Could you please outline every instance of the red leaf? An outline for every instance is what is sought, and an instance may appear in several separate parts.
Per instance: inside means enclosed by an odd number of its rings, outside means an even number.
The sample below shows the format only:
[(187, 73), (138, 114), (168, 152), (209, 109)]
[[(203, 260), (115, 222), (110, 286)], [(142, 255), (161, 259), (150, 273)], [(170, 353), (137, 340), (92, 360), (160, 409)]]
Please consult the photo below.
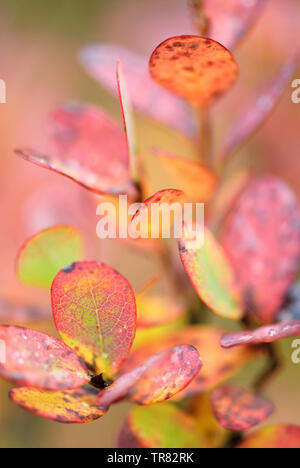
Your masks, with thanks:
[(0, 364), (0, 376), (12, 382), (25, 386), (30, 386), (46, 390), (74, 389), (79, 387), (90, 381), (85, 367), (73, 351), (66, 345), (52, 337), (34, 330), (20, 327), (2, 325), (0, 328), (0, 339), (5, 343), (5, 362)]
[(104, 373), (108, 377), (115, 375), (130, 351), (135, 334), (136, 320), (136, 305), (133, 291), (127, 280), (109, 266), (95, 262), (78, 262), (59, 272), (55, 278), (52, 287), (52, 306), (55, 323), (58, 331), (64, 341), (86, 362), (93, 368), (96, 374)]
[(99, 418), (105, 414), (97, 405), (96, 397), (99, 391), (89, 386), (85, 386), (75, 390), (69, 390), (54, 392), (41, 391), (36, 389), (23, 387), (24, 388), (16, 388), (10, 391), (9, 396), (11, 400), (22, 408), (38, 416), (61, 423), (75, 423), (79, 424), (91, 422)]
[(278, 425), (274, 426), (266, 427), (246, 437), (244, 441), (236, 448), (300, 448), (300, 426), (290, 425)]
[(196, 36), (179, 36), (170, 38), (163, 42), (155, 49), (150, 59), (149, 66), (152, 78), (159, 84), (167, 89), (189, 101), (192, 106), (199, 107), (205, 107), (211, 104), (233, 85), (237, 77), (238, 71), (238, 67), (230, 52), (220, 44), (208, 38)]
[(297, 58), (295, 57), (289, 60), (275, 76), (271, 82), (269, 82), (259, 94), (257, 98), (248, 103), (247, 107), (241, 109), (238, 114), (233, 124), (230, 128), (224, 146), (223, 153), (223, 157), (226, 158), (230, 156), (256, 132), (262, 125), (274, 109), (285, 89), (288, 85), (297, 65)]
[[(199, 17), (197, 22), (200, 26), (200, 32), (202, 32), (201, 27), (205, 27), (207, 35), (220, 42), (230, 49), (233, 49), (241, 40), (256, 20), (266, 3), (266, 0), (250, 0), (252, 2), (232, 0), (190, 0), (196, 16), (202, 13), (204, 19), (200, 21)], [(208, 18), (205, 22), (205, 16)]]
[(279, 324), (274, 325), (270, 325), (259, 328), (255, 330), (246, 331), (235, 333), (228, 333), (223, 336), (221, 340), (221, 346), (224, 348), (231, 348), (235, 346), (251, 344), (269, 343), (285, 338), (297, 336), (300, 336), (300, 321), (292, 321), (288, 322), (283, 322)]
[(125, 192), (133, 195), (135, 191), (129, 177), (128, 157), (125, 137), (121, 130), (104, 111), (95, 107), (79, 104), (69, 104), (58, 108), (52, 113), (50, 121), (50, 137), (54, 156), (48, 156), (32, 149), (24, 149), (16, 150), (17, 154), (30, 162), (59, 173), (73, 180), (93, 192), (101, 194), (105, 193), (116, 194)]
[(265, 421), (274, 411), (274, 406), (266, 399), (252, 392), (249, 392), (234, 386), (225, 385), (216, 389), (211, 396), (211, 402), (213, 411), (219, 423), (226, 429), (237, 431), (243, 431), (251, 428)]
[(160, 352), (149, 358), (145, 363), (120, 377), (109, 387), (100, 393), (98, 397), (98, 405), (106, 409), (112, 404), (127, 397), (132, 401), (140, 405), (149, 405), (167, 400), (188, 386), (191, 381), (196, 377), (200, 370), (202, 365), (198, 352), (193, 346), (182, 345), (177, 347)]
[(224, 334), (224, 330), (209, 326), (191, 326), (162, 339), (155, 339), (142, 345), (132, 352), (122, 369), (122, 372), (129, 373), (142, 364), (152, 355), (173, 346), (180, 346), (181, 343), (187, 343), (193, 346), (197, 349), (203, 363), (203, 368), (199, 374), (184, 391), (178, 394), (178, 398), (184, 398), (193, 396), (197, 394), (211, 390), (238, 372), (250, 361), (259, 355), (258, 350), (248, 347), (239, 348), (230, 350), (224, 350), (219, 345), (221, 338)]
[(163, 90), (152, 81), (148, 72), (148, 60), (141, 56), (121, 46), (110, 44), (99, 44), (86, 45), (80, 52), (80, 61), (90, 75), (116, 95), (117, 89), (115, 81), (115, 70), (116, 64), (120, 59), (124, 65), (124, 71), (128, 84), (129, 93), (131, 97), (134, 107), (139, 111), (153, 118), (179, 130), (190, 133), (193, 128), (192, 116), (184, 103), (170, 93)]
[(282, 180), (266, 176), (255, 180), (247, 187), (237, 204), (224, 224), (221, 237), (221, 241), (236, 273), (237, 283), (243, 292), (245, 305), (248, 312), (255, 315), (263, 322), (272, 321), (286, 294), (291, 284), (295, 281), (299, 266), (300, 252), (300, 212), (296, 198), (287, 185)]

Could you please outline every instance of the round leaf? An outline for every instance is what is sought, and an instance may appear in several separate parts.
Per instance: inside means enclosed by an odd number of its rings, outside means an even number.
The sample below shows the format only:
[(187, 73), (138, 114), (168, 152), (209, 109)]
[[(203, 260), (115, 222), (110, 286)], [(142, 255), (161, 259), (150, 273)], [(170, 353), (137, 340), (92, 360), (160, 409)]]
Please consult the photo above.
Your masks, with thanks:
[(238, 73), (238, 67), (230, 52), (220, 44), (208, 38), (196, 36), (179, 36), (168, 39), (158, 46), (153, 53), (150, 60), (150, 72), (154, 80), (162, 86), (189, 101), (193, 106), (200, 107), (207, 107), (230, 88), (236, 80)]
[(79, 231), (75, 228), (67, 226), (56, 226), (42, 231), (30, 238), (21, 248), (17, 258), (17, 273), (19, 278), (23, 283), (35, 286), (50, 288), (54, 278), (60, 269), (67, 266), (75, 261), (81, 260), (83, 255), (83, 239)]
[(63, 340), (67, 344), (93, 369), (96, 374), (104, 373), (106, 377), (112, 377), (117, 372), (130, 351), (135, 334), (136, 322), (136, 304), (133, 291), (128, 281), (112, 268), (106, 265), (95, 262), (78, 262), (59, 272), (55, 278), (52, 287), (52, 306), (54, 318), (57, 329)]
[(236, 348), (229, 350), (222, 349), (219, 345), (221, 338), (224, 334), (224, 330), (209, 326), (191, 326), (175, 332), (172, 332), (171, 336), (150, 340), (152, 341), (140, 346), (132, 352), (122, 369), (122, 373), (128, 373), (144, 363), (153, 354), (161, 351), (173, 346), (178, 346), (182, 343), (187, 343), (195, 347), (200, 355), (203, 366), (198, 376), (191, 382), (187, 388), (178, 394), (178, 398), (183, 398), (190, 397), (203, 392), (211, 390), (240, 371), (247, 363), (259, 355), (258, 350), (248, 347)]
[(56, 390), (77, 388), (90, 381), (87, 370), (73, 351), (66, 345), (52, 337), (34, 330), (20, 327), (2, 325), (0, 328), (0, 339), (4, 344), (4, 362), (0, 364), (0, 376), (12, 382), (25, 386), (29, 386), (51, 391)]
[(211, 397), (212, 408), (215, 416), (221, 425), (227, 429), (235, 431), (244, 431), (265, 421), (274, 411), (274, 406), (266, 399), (252, 392), (245, 391), (241, 388), (227, 385), (220, 387), (214, 391)]
[(106, 409), (115, 402), (127, 397), (136, 404), (143, 405), (148, 405), (164, 401), (169, 399), (188, 386), (193, 379), (197, 376), (202, 366), (201, 360), (197, 351), (193, 346), (183, 345), (174, 348), (162, 351), (149, 358), (145, 363), (129, 372), (122, 375), (109, 387), (101, 392), (98, 397), (98, 405)]
[(9, 395), (11, 400), (22, 408), (38, 416), (61, 423), (76, 423), (78, 424), (91, 422), (99, 418), (105, 414), (97, 405), (96, 398), (98, 391), (89, 386), (85, 386), (79, 389), (53, 392), (41, 391), (36, 389), (23, 387), (24, 388), (16, 388), (10, 391)]

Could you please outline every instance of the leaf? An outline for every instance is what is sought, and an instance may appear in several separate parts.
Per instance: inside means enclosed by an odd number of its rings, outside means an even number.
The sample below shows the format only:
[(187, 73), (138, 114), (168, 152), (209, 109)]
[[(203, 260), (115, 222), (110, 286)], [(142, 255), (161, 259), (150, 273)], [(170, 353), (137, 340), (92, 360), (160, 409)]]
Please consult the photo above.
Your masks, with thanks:
[(174, 299), (170, 297), (158, 296), (160, 295), (151, 296), (137, 295), (137, 306), (138, 316), (137, 327), (142, 328), (152, 327), (158, 325), (167, 323), (172, 322), (183, 316), (185, 312), (184, 306)]
[(4, 298), (0, 298), (0, 323), (6, 323), (22, 324), (35, 321), (42, 321), (50, 319), (51, 315), (50, 311), (45, 308), (35, 305), (36, 304), (23, 303), (18, 300), (13, 300)]
[(72, 104), (59, 107), (52, 113), (49, 124), (51, 145), (53, 149), (53, 156), (48, 156), (33, 149), (17, 149), (16, 153), (28, 161), (61, 174), (73, 180), (89, 190), (98, 194), (108, 193), (112, 194), (127, 193), (134, 197), (136, 191), (130, 179), (128, 156), (124, 134), (116, 124), (102, 109), (82, 104)]
[(46, 288), (50, 288), (53, 280), (55, 276), (61, 268), (65, 267), (75, 261), (81, 260), (83, 256), (83, 239), (81, 233), (75, 228), (61, 225), (46, 229), (38, 233), (25, 242), (18, 254), (16, 264), (18, 277), (23, 283)]
[(178, 156), (173, 155), (160, 151), (156, 151), (155, 153), (161, 163), (172, 180), (172, 186), (179, 189), (183, 190), (188, 198), (193, 201), (200, 202), (205, 202), (210, 199), (216, 187), (217, 181), (217, 176), (208, 168), (203, 165), (191, 160)]
[(197, 431), (197, 426), (195, 420), (189, 415), (179, 409), (175, 406), (170, 404), (162, 404), (149, 407), (134, 407), (129, 415), (128, 424), (132, 433), (141, 446), (147, 448), (194, 448), (203, 447), (203, 442)]
[(235, 431), (244, 431), (253, 427), (265, 421), (274, 411), (274, 405), (266, 399), (259, 395), (235, 386), (225, 385), (216, 389), (211, 396), (211, 403), (214, 414), (220, 424), (227, 429)]
[(161, 402), (169, 399), (188, 386), (193, 379), (197, 376), (202, 366), (201, 360), (197, 351), (193, 346), (182, 345), (170, 349), (164, 350), (152, 356), (143, 364), (120, 376), (112, 385), (101, 392), (98, 397), (98, 404), (100, 407), (107, 408), (112, 404), (127, 397), (133, 402), (140, 405), (149, 405)]
[(128, 86), (129, 93), (131, 97), (133, 105), (136, 109), (152, 118), (183, 132), (188, 133), (193, 132), (194, 128), (192, 116), (186, 106), (181, 100), (170, 93), (162, 89), (151, 80), (148, 70), (148, 62), (146, 58), (119, 45), (98, 43), (88, 45), (82, 48), (80, 52), (79, 57), (81, 63), (89, 74), (115, 95), (117, 91), (115, 80), (115, 70), (116, 64), (120, 59), (124, 65), (124, 72)]
[[(138, 231), (140, 236), (146, 238), (151, 238), (170, 237), (170, 228), (172, 223), (177, 225), (178, 216), (182, 211), (182, 205), (186, 200), (186, 196), (183, 191), (175, 189), (166, 189), (159, 191), (152, 195), (143, 202), (132, 217), (131, 222), (131, 227)], [(165, 208), (170, 214), (168, 220), (167, 218)], [(172, 214), (173, 218), (171, 216), (171, 211), (172, 205), (174, 209)]]
[(58, 273), (54, 280), (52, 288), (52, 306), (55, 323), (62, 340), (67, 344), (98, 374), (104, 373), (109, 378), (115, 375), (130, 351), (135, 334), (136, 322), (136, 304), (133, 291), (128, 281), (111, 267), (100, 263), (87, 261), (76, 263)]
[(31, 329), (13, 326), (0, 325), (0, 339), (5, 343), (5, 362), (0, 364), (0, 376), (7, 380), (22, 386), (30, 386), (50, 391), (65, 389), (72, 389), (77, 388), (89, 382), (89, 377), (86, 368), (73, 351), (67, 346), (61, 342), (50, 336)]
[(68, 390), (55, 392), (41, 391), (36, 389), (23, 387), (24, 388), (16, 388), (10, 391), (9, 396), (13, 402), (22, 408), (38, 416), (61, 423), (75, 424), (79, 424), (91, 422), (99, 418), (105, 414), (97, 405), (96, 398), (98, 391), (90, 386), (85, 386), (75, 390)]
[[(241, 318), (243, 314), (239, 292), (235, 284), (234, 274), (229, 262), (222, 248), (208, 229), (204, 227), (204, 243), (202, 247), (200, 239), (202, 235), (203, 228), (198, 228), (198, 232), (193, 234), (194, 238), (189, 238), (188, 231), (183, 232), (183, 236), (179, 241), (179, 248), (181, 260), (193, 286), (200, 297), (210, 309), (218, 315), (230, 319), (237, 320)], [(193, 244), (196, 240), (199, 247)], [(187, 223), (186, 227), (191, 226), (191, 223)]]
[(300, 427), (293, 425), (276, 425), (274, 426), (269, 426), (247, 436), (243, 441), (238, 447), (239, 448), (300, 448)]
[(289, 187), (281, 180), (272, 176), (264, 176), (254, 180), (247, 186), (233, 210), (224, 223), (221, 235), (221, 242), (235, 271), (238, 285), (243, 293), (245, 306), (248, 312), (264, 322), (272, 321), (282, 302), (290, 286), (295, 280), (299, 268), (300, 252), (300, 212), (298, 202)]
[(207, 107), (228, 90), (232, 86), (236, 79), (238, 74), (238, 67), (230, 52), (220, 44), (208, 38), (196, 36), (179, 36), (168, 39), (158, 46), (153, 53), (150, 59), (150, 72), (153, 79), (162, 86), (187, 100), (192, 105), (196, 107)]
[(283, 322), (279, 324), (270, 325), (259, 328), (252, 330), (235, 333), (228, 333), (223, 336), (221, 340), (221, 346), (224, 348), (231, 348), (237, 346), (250, 344), (254, 344), (269, 343), (274, 342), (280, 339), (297, 336), (300, 336), (300, 321), (292, 321), (288, 322)]
[(275, 107), (288, 84), (296, 69), (297, 63), (297, 58), (295, 57), (289, 60), (275, 76), (260, 92), (256, 99), (252, 99), (245, 108), (243, 108), (239, 111), (237, 116), (230, 128), (224, 144), (223, 152), (223, 158), (227, 158), (231, 155), (253, 135), (263, 124)]
[(137, 182), (139, 181), (136, 158), (136, 152), (135, 131), (133, 119), (133, 113), (126, 80), (125, 79), (122, 62), (118, 61), (117, 68), (117, 81), (119, 97), (120, 104), (122, 112), (123, 121), (126, 137), (128, 151), (128, 155), (130, 164), (130, 171), (131, 177), (133, 181)]
[(203, 363), (203, 367), (200, 373), (190, 384), (186, 389), (178, 394), (179, 399), (190, 397), (211, 390), (240, 371), (246, 364), (259, 355), (257, 350), (248, 347), (236, 348), (229, 350), (222, 349), (219, 345), (221, 338), (224, 334), (224, 330), (209, 326), (198, 326), (194, 325), (174, 332), (167, 337), (159, 337), (155, 340), (147, 341), (132, 352), (122, 369), (122, 373), (130, 372), (138, 366), (142, 364), (152, 355), (173, 346), (178, 346), (182, 343), (187, 343), (193, 346), (197, 349)]
[(200, 27), (199, 31), (208, 36), (223, 44), (231, 50), (240, 42), (262, 12), (263, 8), (266, 4), (266, 0), (251, 0), (251, 2), (232, 0), (191, 0), (192, 11), (196, 17), (196, 24)]

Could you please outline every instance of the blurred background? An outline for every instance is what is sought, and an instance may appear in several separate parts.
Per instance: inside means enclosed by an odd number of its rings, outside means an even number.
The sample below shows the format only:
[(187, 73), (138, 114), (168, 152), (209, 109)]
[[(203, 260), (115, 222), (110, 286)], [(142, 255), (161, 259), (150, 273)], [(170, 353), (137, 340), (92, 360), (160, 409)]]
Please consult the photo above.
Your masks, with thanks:
[[(87, 192), (67, 179), (24, 162), (14, 155), (13, 149), (20, 146), (39, 146), (45, 138), (45, 121), (50, 110), (57, 104), (67, 100), (87, 101), (104, 107), (120, 122), (121, 117), (118, 103), (105, 89), (88, 77), (77, 61), (78, 49), (86, 43), (98, 41), (118, 43), (149, 56), (156, 45), (169, 36), (195, 32), (185, 0), (50, 0), (0, 0), (0, 79), (5, 80), (7, 88), (7, 103), (0, 106), (0, 297), (19, 302), (29, 301), (49, 309), (49, 294), (19, 284), (15, 277), (14, 262), (17, 250), (30, 235), (50, 225), (61, 223), (77, 225), (86, 235), (89, 255), (115, 267), (129, 279), (137, 289), (159, 268), (153, 256), (132, 249), (119, 242), (99, 241), (96, 236), (96, 199)], [(240, 104), (255, 95), (255, 93), (286, 59), (299, 37), (299, 0), (269, 0), (263, 15), (234, 55), (241, 68), (239, 84), (213, 109), (216, 128), (216, 145), (222, 141), (222, 136)], [(27, 413), (10, 403), (7, 397), (9, 385), (0, 381), (0, 447), (115, 447), (117, 433), (129, 408), (127, 404), (116, 405), (104, 418), (94, 423), (80, 426), (66, 426), (40, 419)], [(258, 170), (279, 175), (285, 179), (300, 196), (299, 174), (300, 166), (299, 141), (300, 107), (291, 102), (291, 88), (286, 93), (270, 120), (239, 154), (237, 164), (246, 164)], [(300, 423), (300, 366), (292, 365), (290, 358), (290, 339), (280, 344), (285, 366), (266, 390), (276, 404), (277, 411), (269, 422)], [(195, 148), (192, 141), (137, 114), (138, 141), (143, 155), (150, 166), (150, 146), (156, 146), (191, 158), (195, 157)], [(31, 327), (56, 334), (51, 323), (36, 323)], [(154, 167), (150, 167), (153, 188), (160, 188), (161, 183)], [(240, 380), (248, 378), (241, 374)]]

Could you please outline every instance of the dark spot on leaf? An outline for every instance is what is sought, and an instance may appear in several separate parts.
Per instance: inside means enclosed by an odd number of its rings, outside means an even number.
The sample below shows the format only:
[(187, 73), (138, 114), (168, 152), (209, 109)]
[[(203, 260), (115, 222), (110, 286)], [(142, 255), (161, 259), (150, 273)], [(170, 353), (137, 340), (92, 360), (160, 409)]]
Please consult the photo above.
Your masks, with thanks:
[(63, 267), (63, 272), (69, 274), (67, 273), (72, 273), (70, 272), (74, 271), (75, 267), (76, 267), (76, 263), (72, 263), (72, 264), (64, 268)]

